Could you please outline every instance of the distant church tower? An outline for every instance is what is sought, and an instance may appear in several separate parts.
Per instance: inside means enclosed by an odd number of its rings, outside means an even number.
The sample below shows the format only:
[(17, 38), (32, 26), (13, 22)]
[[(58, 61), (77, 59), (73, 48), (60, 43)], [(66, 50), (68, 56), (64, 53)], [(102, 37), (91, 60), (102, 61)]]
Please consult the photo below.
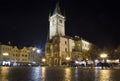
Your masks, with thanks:
[(53, 13), (49, 18), (49, 22), (50, 26), (49, 31), (49, 39), (51, 39), (55, 36), (57, 35), (64, 36), (65, 36), (65, 18), (62, 14), (60, 10), (59, 3), (58, 4), (57, 2), (56, 7)]

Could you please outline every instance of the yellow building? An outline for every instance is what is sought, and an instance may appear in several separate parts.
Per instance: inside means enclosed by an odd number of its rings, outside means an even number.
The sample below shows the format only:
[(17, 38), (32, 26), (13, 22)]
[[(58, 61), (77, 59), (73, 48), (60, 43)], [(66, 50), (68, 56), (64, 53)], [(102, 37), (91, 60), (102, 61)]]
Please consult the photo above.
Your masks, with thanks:
[[(37, 49), (38, 50), (36, 47), (25, 47), (21, 48), (21, 49), (16, 46), (6, 45), (2, 44), (1, 46), (0, 44), (0, 65), (6, 65), (11, 66), (9, 65), (13, 66), (22, 65), (34, 64), (40, 62), (41, 56), (40, 58), (41, 52), (38, 51), (37, 53)], [(32, 49), (36, 48), (35, 50)]]
[(0, 63), (4, 65), (10, 65), (10, 63), (12, 56), (12, 46), (6, 45), (0, 45)]
[(19, 48), (18, 50), (17, 46), (12, 47), (11, 45), (12, 49), (11, 52), (12, 50), (11, 57), (11, 61), (12, 63), (17, 62), (21, 61), (20, 60)]
[(27, 49), (28, 48), (24, 47), (18, 51), (21, 51), (19, 52), (20, 56), (19, 62), (25, 62), (23, 63), (27, 62), (25, 63), (29, 62), (29, 61), (28, 57), (29, 59), (29, 54)]

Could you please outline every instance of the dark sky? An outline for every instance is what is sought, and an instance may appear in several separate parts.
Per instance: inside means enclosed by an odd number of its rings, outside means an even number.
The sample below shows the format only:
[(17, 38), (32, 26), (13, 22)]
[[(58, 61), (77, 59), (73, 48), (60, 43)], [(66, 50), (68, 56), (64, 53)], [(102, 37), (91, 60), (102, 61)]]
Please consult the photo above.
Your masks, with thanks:
[[(107, 1), (103, 0), (105, 1), (98, 0), (98, 1), (87, 0), (89, 1), (83, 0), (60, 0), (60, 4), (61, 10), (64, 14), (65, 11), (66, 19), (65, 29), (66, 31), (66, 35), (74, 36), (77, 35), (90, 42), (100, 47), (105, 47), (103, 46), (111, 47), (115, 47), (118, 45), (120, 45), (120, 30), (118, 29), (120, 26), (120, 9), (119, 2)], [(49, 21), (48, 23), (49, 13), (52, 12), (54, 10), (57, 0), (42, 0), (34, 1), (36, 0), (28, 1), (24, 1), (20, 0), (14, 1), (8, 0), (4, 0), (0, 2), (0, 42), (5, 43), (9, 42), (10, 40), (13, 45), (22, 46), (32, 46), (37, 45), (35, 46), (43, 47), (46, 40), (49, 27)]]

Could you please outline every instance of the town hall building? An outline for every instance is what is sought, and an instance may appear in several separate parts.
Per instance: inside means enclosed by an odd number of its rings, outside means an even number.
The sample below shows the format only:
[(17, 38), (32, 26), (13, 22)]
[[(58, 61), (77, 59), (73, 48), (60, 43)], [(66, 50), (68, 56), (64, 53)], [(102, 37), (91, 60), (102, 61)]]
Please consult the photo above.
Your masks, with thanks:
[(48, 38), (46, 42), (45, 48), (45, 52), (46, 64), (50, 66), (60, 66), (64, 63), (70, 61), (78, 60), (82, 60), (83, 58), (82, 59), (81, 55), (83, 51), (88, 51), (90, 48), (92, 44), (91, 43), (86, 41), (87, 40), (84, 40), (78, 36), (72, 37), (68, 35), (65, 34), (65, 17), (66, 16), (62, 15), (59, 5), (60, 4), (56, 4), (55, 10), (54, 10), (53, 14), (49, 16), (49, 34)]

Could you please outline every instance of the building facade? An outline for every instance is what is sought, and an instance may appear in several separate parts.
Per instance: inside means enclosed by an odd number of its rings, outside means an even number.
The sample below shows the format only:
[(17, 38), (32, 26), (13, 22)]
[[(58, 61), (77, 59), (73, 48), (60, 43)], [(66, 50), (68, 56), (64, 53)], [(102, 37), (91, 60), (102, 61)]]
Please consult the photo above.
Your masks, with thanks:
[(0, 45), (0, 64), (5, 65), (10, 65), (10, 62), (12, 58), (12, 47), (8, 45)]
[(16, 66), (25, 65), (32, 64), (30, 65), (34, 64), (34, 65), (38, 63), (40, 63), (41, 59), (41, 53), (43, 52), (38, 52), (38, 48), (34, 47), (27, 47), (19, 48), (16, 46), (2, 44), (0, 46), (0, 65), (7, 66)]
[(60, 9), (59, 4), (56, 4), (56, 7), (53, 13), (49, 18), (49, 22), (50, 26), (49, 27), (49, 37), (46, 43), (45, 48), (45, 52), (46, 64), (50, 66), (59, 66), (63, 64), (64, 62), (71, 61), (75, 60), (79, 58), (80, 59), (82, 59), (81, 56), (82, 53), (80, 52), (84, 51), (88, 51), (90, 49), (91, 43), (88, 42), (84, 40), (77, 36), (73, 37), (72, 37), (65, 35), (65, 18), (61, 13)]

